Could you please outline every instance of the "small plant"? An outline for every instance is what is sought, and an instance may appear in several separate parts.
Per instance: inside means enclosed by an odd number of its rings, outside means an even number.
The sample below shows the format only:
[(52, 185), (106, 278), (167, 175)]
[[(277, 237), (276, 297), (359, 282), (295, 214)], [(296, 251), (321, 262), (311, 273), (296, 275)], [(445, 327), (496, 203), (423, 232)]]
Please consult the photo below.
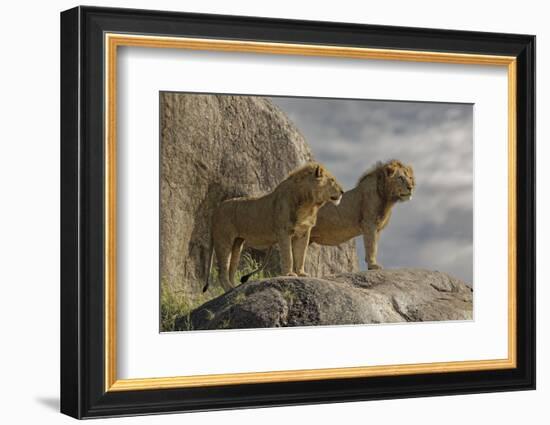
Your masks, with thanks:
[(234, 301), (233, 299), (234, 304), (239, 304), (245, 301), (246, 299), (246, 295), (242, 292), (241, 292), (235, 296)]
[(285, 288), (281, 293), (283, 297), (287, 303), (288, 304), (292, 305), (295, 299), (295, 295), (292, 291), (287, 288)]
[(211, 311), (207, 309), (205, 309), (205, 313), (207, 317), (207, 320), (210, 321), (215, 317), (214, 313)]
[[(241, 277), (248, 274), (261, 267), (262, 263), (258, 262), (249, 252), (244, 252), (241, 256), (239, 267), (236, 273), (234, 285), (238, 285)], [(209, 299), (214, 298), (224, 293), (223, 289), (219, 285), (218, 272), (217, 267), (213, 266), (211, 270), (210, 275), (210, 281), (213, 285), (210, 286), (209, 292), (213, 290)], [(259, 271), (253, 276), (254, 280), (258, 280), (267, 279), (273, 277), (269, 271), (264, 269)]]
[(231, 323), (229, 318), (226, 318), (220, 323), (219, 328), (222, 329), (229, 329)]
[[(244, 252), (242, 256), (239, 269), (236, 274), (236, 281), (239, 282), (241, 277), (250, 273), (256, 270), (261, 267), (262, 263), (257, 261), (250, 253)], [(251, 277), (255, 280), (259, 280), (266, 279), (272, 277), (269, 271), (264, 269), (260, 270), (255, 274)]]

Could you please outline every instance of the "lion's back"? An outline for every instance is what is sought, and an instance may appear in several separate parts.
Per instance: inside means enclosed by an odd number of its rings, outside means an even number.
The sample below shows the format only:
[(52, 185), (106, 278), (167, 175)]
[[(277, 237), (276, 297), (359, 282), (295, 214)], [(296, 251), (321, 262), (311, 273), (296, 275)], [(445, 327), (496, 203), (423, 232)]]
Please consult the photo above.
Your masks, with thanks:
[(247, 197), (235, 198), (224, 201), (218, 206), (214, 212), (212, 219), (212, 227), (214, 234), (218, 236), (227, 234), (233, 237), (240, 237), (246, 240), (250, 243), (257, 239), (258, 243), (273, 233), (271, 200), (269, 195), (260, 197)]

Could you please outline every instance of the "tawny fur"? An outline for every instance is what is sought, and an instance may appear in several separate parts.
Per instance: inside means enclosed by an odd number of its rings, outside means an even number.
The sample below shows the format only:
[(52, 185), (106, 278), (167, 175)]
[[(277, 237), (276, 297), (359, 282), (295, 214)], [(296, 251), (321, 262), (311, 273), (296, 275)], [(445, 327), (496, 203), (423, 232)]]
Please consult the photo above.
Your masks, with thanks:
[[(220, 282), (225, 291), (232, 288), (242, 249), (245, 242), (248, 246), (256, 248), (267, 248), (275, 244), (279, 245), (281, 264), (281, 275), (306, 276), (304, 265), (311, 228), (315, 225), (318, 211), (325, 203), (330, 201), (337, 205), (340, 201), (343, 193), (342, 188), (335, 179), (320, 163), (309, 163), (294, 171), (271, 192), (263, 196), (236, 198), (222, 202), (213, 214), (212, 225), (212, 237), (213, 247), (217, 261)], [(208, 289), (208, 280), (204, 289)]]
[(363, 235), (365, 250), (365, 259), (369, 269), (379, 269), (383, 267), (377, 263), (377, 250), (380, 233), (388, 224), (395, 203), (410, 200), (415, 187), (415, 180), (412, 167), (404, 164), (397, 160), (391, 160), (384, 163), (379, 163), (373, 168), (361, 176), (356, 187), (344, 193), (341, 203), (337, 206), (328, 204), (321, 208), (318, 214), (316, 225), (311, 231), (310, 242), (322, 245), (338, 245), (357, 236)]

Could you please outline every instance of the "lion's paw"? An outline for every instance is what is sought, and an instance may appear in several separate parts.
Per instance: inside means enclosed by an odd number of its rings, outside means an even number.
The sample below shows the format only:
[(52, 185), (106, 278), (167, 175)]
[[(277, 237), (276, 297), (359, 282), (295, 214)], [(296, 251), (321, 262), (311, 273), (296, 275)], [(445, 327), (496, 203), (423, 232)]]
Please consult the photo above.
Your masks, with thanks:
[(310, 275), (304, 271), (300, 271), (299, 273), (298, 271), (298, 276), (301, 277), (307, 277)]
[(290, 272), (286, 274), (286, 276), (295, 277), (299, 276), (297, 274), (293, 272)]
[(373, 263), (375, 264), (369, 264), (368, 269), (369, 270), (379, 270), (383, 268), (381, 264)]

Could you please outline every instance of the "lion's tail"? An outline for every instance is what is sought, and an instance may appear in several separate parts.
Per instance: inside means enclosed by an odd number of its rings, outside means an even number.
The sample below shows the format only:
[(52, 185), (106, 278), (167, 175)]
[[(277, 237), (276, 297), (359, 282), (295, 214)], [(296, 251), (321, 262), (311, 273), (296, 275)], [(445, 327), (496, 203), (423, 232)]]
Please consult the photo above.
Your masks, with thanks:
[(207, 264), (206, 283), (204, 287), (203, 288), (203, 293), (207, 291), (209, 287), (210, 283), (212, 267), (213, 267), (214, 251), (214, 247), (213, 240), (211, 237), (210, 244), (209, 259)]
[(247, 274), (242, 276), (240, 279), (240, 282), (243, 283), (247, 282), (251, 276), (261, 271), (265, 268), (268, 263), (271, 256), (273, 250), (273, 246), (271, 246), (265, 256), (262, 264), (258, 268)]

